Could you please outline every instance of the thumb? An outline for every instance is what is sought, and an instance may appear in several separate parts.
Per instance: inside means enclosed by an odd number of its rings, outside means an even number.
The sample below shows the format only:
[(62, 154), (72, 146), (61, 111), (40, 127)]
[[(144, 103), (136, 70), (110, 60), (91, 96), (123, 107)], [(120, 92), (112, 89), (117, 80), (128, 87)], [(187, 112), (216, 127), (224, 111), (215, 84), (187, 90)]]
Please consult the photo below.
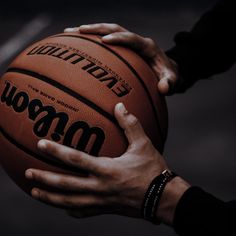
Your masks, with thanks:
[(142, 139), (147, 136), (146, 135), (138, 119), (133, 115), (128, 112), (125, 107), (123, 103), (118, 103), (115, 107), (114, 113), (117, 120), (120, 126), (123, 128), (127, 138), (129, 142), (129, 144), (133, 144), (133, 143), (138, 141), (138, 140)]

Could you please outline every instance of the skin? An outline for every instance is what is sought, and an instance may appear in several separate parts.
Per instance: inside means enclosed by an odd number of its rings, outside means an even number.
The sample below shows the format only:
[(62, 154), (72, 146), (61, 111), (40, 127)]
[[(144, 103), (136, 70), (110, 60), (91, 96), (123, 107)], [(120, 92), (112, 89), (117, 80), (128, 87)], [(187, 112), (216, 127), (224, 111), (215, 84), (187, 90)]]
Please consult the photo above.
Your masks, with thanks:
[(158, 86), (158, 91), (164, 95), (170, 95), (174, 93), (178, 80), (178, 71), (177, 64), (173, 60), (169, 59), (166, 55), (155, 43), (151, 38), (143, 37), (131, 32), (124, 28), (116, 24), (99, 23), (101, 24), (98, 24), (83, 25), (79, 27), (65, 29), (65, 33), (74, 33), (78, 32), (88, 34), (98, 34), (102, 36), (102, 40), (104, 43), (122, 45), (130, 48), (136, 51), (136, 52), (147, 60), (159, 79)]
[[(150, 140), (146, 135), (138, 119), (127, 111), (123, 104), (120, 103), (115, 106), (114, 114), (121, 127), (122, 127), (129, 143), (127, 150), (122, 156), (116, 158), (102, 157), (97, 158), (71, 148), (46, 140), (39, 141), (38, 148), (43, 152), (49, 156), (63, 161), (66, 165), (85, 170), (89, 173), (87, 177), (81, 177), (73, 175), (68, 175), (33, 169), (28, 169), (25, 174), (26, 178), (40, 182), (49, 186), (58, 188), (62, 191), (58, 193), (53, 192), (49, 192), (42, 189), (33, 188), (31, 193), (34, 198), (45, 203), (68, 210), (70, 215), (76, 217), (80, 218), (108, 213), (124, 215), (132, 217), (141, 218), (141, 208), (144, 197), (148, 187), (154, 177), (158, 175), (165, 169), (169, 169), (164, 159), (160, 154), (153, 146)], [(183, 193), (189, 188), (189, 184), (178, 176), (168, 183), (163, 193), (157, 212), (157, 217), (165, 223), (171, 225), (173, 221), (174, 213), (177, 204)], [(67, 194), (63, 193), (67, 190)]]
[[(57, 193), (35, 188), (32, 189), (31, 193), (34, 198), (38, 200), (57, 207), (67, 209), (69, 214), (74, 217), (81, 218), (110, 213), (124, 215), (132, 217), (141, 218), (141, 208), (145, 194), (151, 181), (165, 169), (169, 169), (167, 164), (161, 154), (156, 150), (147, 136), (137, 118), (128, 112), (122, 103), (115, 105), (114, 114), (125, 134), (129, 143), (127, 150), (122, 156), (116, 158), (104, 157), (94, 157), (82, 152), (61, 145), (47, 140), (40, 140), (37, 147), (44, 153), (49, 156), (60, 160), (67, 165), (78, 168), (78, 171), (82, 169), (88, 172), (88, 176), (82, 177), (75, 175), (68, 175), (33, 169), (28, 169), (25, 173), (26, 178), (36, 181), (61, 190)], [(79, 27), (66, 29), (65, 32), (69, 33), (74, 32), (97, 34), (103, 35), (102, 42), (109, 44), (117, 44), (129, 47), (133, 49), (148, 61), (159, 79), (158, 88), (159, 92), (165, 95), (169, 95), (174, 92), (178, 81), (178, 73), (177, 65), (165, 55), (165, 53), (156, 45), (152, 39), (143, 37), (133, 33), (118, 25), (114, 24), (94, 24), (90, 25), (84, 25)], [(157, 218), (166, 224), (172, 225), (177, 204), (183, 194), (190, 186), (185, 180), (179, 177), (174, 177), (166, 186), (162, 195), (156, 214)]]

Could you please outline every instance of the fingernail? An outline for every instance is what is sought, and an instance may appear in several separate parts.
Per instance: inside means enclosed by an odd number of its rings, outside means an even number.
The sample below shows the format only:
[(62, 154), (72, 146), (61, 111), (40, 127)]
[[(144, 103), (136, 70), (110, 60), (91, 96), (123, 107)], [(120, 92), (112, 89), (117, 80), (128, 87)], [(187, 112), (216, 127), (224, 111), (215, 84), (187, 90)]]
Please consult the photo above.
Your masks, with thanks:
[(63, 31), (66, 33), (77, 32), (79, 31), (79, 28), (77, 27), (73, 27), (75, 28), (67, 28)]
[(45, 150), (47, 145), (46, 141), (44, 140), (40, 140), (37, 145), (40, 150)]
[(31, 170), (27, 170), (25, 173), (25, 177), (28, 179), (33, 179), (33, 174)]
[(32, 197), (37, 198), (39, 198), (39, 190), (35, 188), (31, 190), (31, 193)]
[(110, 35), (105, 35), (107, 36), (103, 36), (102, 39), (105, 40), (110, 40), (114, 38), (114, 36)]
[(168, 83), (168, 80), (166, 79), (161, 79), (158, 84), (158, 89), (161, 94), (166, 95), (167, 95), (168, 91), (169, 91), (170, 87)]
[(118, 103), (117, 105), (119, 110), (123, 115), (127, 115), (128, 113), (128, 112), (126, 108), (123, 103)]
[(90, 25), (82, 25), (78, 28), (81, 29), (86, 29), (90, 28)]

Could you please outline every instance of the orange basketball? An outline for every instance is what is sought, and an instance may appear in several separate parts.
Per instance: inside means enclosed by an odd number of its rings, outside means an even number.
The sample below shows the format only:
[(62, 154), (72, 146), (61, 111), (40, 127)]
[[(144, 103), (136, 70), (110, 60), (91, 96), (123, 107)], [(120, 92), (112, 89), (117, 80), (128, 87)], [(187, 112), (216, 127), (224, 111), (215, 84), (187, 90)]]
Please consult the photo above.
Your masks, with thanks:
[(24, 177), (25, 170), (29, 168), (37, 168), (59, 172), (72, 171), (67, 167), (55, 160), (46, 158), (37, 148), (37, 142), (41, 139), (49, 139), (59, 143), (88, 153), (95, 156), (107, 156), (116, 157), (125, 152), (128, 143), (123, 131), (119, 126), (113, 114), (114, 106), (119, 102), (123, 102), (129, 111), (137, 116), (154, 145), (162, 153), (167, 133), (167, 111), (164, 99), (157, 91), (157, 84), (158, 80), (152, 70), (145, 61), (134, 52), (124, 47), (107, 45), (101, 42), (100, 37), (95, 35), (75, 34), (59, 34), (45, 39), (36, 43), (25, 50), (13, 61), (0, 81), (0, 115), (0, 163), (12, 179), (25, 191), (29, 192), (32, 186), (30, 182)]

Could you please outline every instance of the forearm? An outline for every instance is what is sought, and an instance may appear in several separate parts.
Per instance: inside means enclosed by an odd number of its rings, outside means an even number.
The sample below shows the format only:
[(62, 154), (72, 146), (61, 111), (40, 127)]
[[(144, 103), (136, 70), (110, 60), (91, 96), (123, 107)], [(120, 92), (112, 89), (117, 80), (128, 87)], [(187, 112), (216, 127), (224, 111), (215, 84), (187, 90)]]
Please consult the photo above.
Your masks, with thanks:
[(189, 189), (190, 185), (184, 180), (181, 177), (177, 176), (169, 182), (167, 184), (163, 192), (158, 209), (156, 213), (157, 218), (161, 220), (164, 223), (171, 226), (173, 225), (173, 223), (175, 211), (179, 201), (187, 189)]

